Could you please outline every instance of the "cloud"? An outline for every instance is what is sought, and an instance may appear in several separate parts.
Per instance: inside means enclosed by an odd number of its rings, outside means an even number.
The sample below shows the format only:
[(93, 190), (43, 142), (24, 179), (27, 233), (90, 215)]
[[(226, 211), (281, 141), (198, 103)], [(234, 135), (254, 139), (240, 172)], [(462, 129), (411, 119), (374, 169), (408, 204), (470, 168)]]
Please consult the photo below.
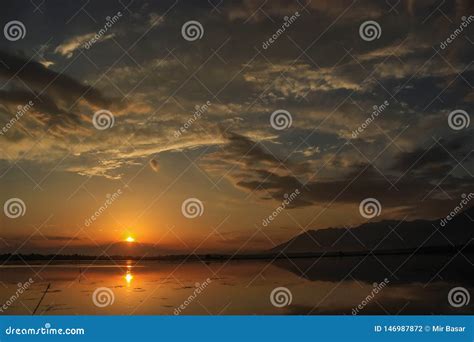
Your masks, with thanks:
[[(90, 33), (72, 37), (56, 47), (54, 51), (56, 53), (66, 57), (67, 58), (71, 58), (76, 50), (84, 46), (84, 44), (88, 42), (96, 36), (95, 32)], [(107, 34), (109, 35), (105, 35), (98, 40), (97, 39), (96, 43), (103, 42), (109, 39), (111, 39), (116, 35), (112, 34)]]
[(158, 172), (160, 168), (158, 161), (155, 159), (151, 159), (149, 163), (151, 168), (152, 168), (153, 171)]
[[(439, 198), (440, 191), (436, 190), (435, 179), (443, 177), (451, 193), (456, 196), (469, 190), (474, 182), (470, 177), (462, 178), (448, 174), (453, 168), (440, 168), (423, 173), (414, 173), (407, 177), (399, 177), (410, 166), (423, 167), (426, 172), (429, 166), (454, 160), (437, 148), (425, 155), (427, 160), (417, 160), (425, 151), (401, 152), (394, 158), (395, 162), (392, 171), (386, 168), (382, 171), (367, 163), (353, 164), (328, 177), (321, 178), (307, 177), (311, 174), (311, 163), (303, 161), (297, 162), (286, 159), (284, 161), (265, 151), (261, 145), (244, 136), (234, 133), (224, 133), (228, 143), (222, 146), (219, 152), (211, 153), (202, 165), (209, 171), (223, 174), (238, 188), (259, 194), (262, 200), (272, 200), (281, 201), (285, 195), (294, 192), (296, 188), (302, 193), (291, 204), (294, 209), (315, 205), (331, 205), (349, 204), (358, 205), (363, 198), (376, 197), (385, 208), (408, 213), (416, 212), (415, 208), (434, 217), (439, 214), (438, 209), (444, 205), (455, 203), (453, 198)], [(467, 148), (468, 135), (446, 142), (446, 148), (455, 153), (463, 147)], [(214, 164), (221, 160), (219, 165)]]
[(40, 60), (39, 63), (45, 67), (48, 68), (51, 66), (53, 66), (55, 63), (53, 61), (45, 60)]
[(354, 18), (358, 18), (362, 15), (369, 17), (377, 17), (382, 13), (383, 9), (376, 1), (368, 1), (364, 7), (360, 6), (350, 6), (352, 3), (345, 0), (330, 0), (308, 1), (301, 1), (275, 0), (268, 4), (266, 1), (245, 0), (240, 1), (236, 4), (229, 5), (225, 10), (229, 20), (247, 20), (253, 22), (260, 22), (268, 19), (268, 16), (277, 17), (283, 17), (286, 15), (290, 15), (297, 11), (301, 13), (306, 13), (303, 7), (307, 7), (306, 10), (316, 12), (324, 18), (328, 17), (335, 17), (347, 10), (347, 17)]
[(26, 112), (30, 117), (34, 117), (37, 123), (52, 129), (52, 132), (62, 130), (79, 131), (77, 127), (81, 122), (80, 115), (74, 112), (59, 108), (55, 101), (50, 97), (46, 95), (35, 95), (23, 90), (18, 90), (4, 91), (0, 90), (0, 101), (9, 108), (9, 112), (13, 114), (17, 112), (19, 107), (27, 106), (32, 107)]
[(266, 91), (263, 95), (271, 100), (285, 99), (291, 97), (297, 98), (302, 98), (306, 96), (311, 92), (325, 92), (335, 90), (344, 90), (355, 91), (362, 90), (362, 86), (360, 82), (354, 80), (347, 74), (332, 68), (317, 68), (304, 63), (295, 63), (288, 61), (275, 64), (271, 64), (263, 63), (252, 67), (244, 74), (244, 78), (247, 82), (255, 84), (258, 88)]
[(65, 242), (74, 241), (78, 241), (83, 239), (81, 237), (73, 236), (69, 237), (69, 236), (47, 235), (42, 235), (40, 236), (33, 236), (29, 239), (34, 240), (41, 240), (60, 241), (67, 241)]
[(93, 176), (100, 177), (111, 180), (116, 180), (121, 179), (124, 174), (123, 169), (127, 166), (134, 165), (133, 160), (122, 159), (113, 154), (108, 154), (108, 158), (100, 159), (100, 157), (93, 155), (92, 151), (86, 151), (85, 157), (77, 156), (75, 160), (62, 168), (63, 170), (79, 174), (79, 175), (91, 177)]
[(428, 176), (432, 179), (445, 177), (443, 176), (457, 164), (457, 160), (462, 160), (468, 163), (474, 156), (470, 156), (471, 152), (472, 138), (472, 133), (461, 134), (445, 139), (441, 139), (437, 141), (433, 141), (429, 147), (418, 147), (412, 151), (402, 152), (395, 156), (393, 161), (392, 170), (396, 170), (404, 173), (408, 172)]
[(281, 159), (267, 147), (263, 142), (259, 143), (243, 135), (230, 131), (223, 131), (222, 134), (225, 144), (221, 145), (218, 151), (209, 154), (203, 158), (202, 162), (210, 171), (227, 173), (225, 169), (230, 169), (235, 173), (239, 173), (243, 176), (253, 178), (255, 171), (270, 170), (276, 174), (284, 175), (293, 174), (304, 174), (310, 171), (310, 165), (300, 160), (297, 164), (290, 160)]
[(45, 67), (41, 64), (33, 60), (29, 60), (0, 51), (0, 59), (4, 62), (0, 64), (0, 77), (12, 80), (19, 80), (34, 90), (42, 93), (46, 93), (53, 97), (72, 103), (80, 98), (82, 98), (91, 104), (103, 107), (107, 107), (113, 102), (108, 99), (98, 90), (90, 86), (85, 85), (69, 76), (63, 73), (58, 73)]

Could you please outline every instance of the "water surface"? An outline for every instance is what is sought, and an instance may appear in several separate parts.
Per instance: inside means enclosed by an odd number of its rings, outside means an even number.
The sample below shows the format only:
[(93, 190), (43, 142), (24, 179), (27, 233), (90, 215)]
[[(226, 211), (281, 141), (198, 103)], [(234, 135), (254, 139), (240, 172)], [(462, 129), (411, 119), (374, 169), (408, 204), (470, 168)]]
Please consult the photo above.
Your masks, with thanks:
[[(117, 315), (173, 315), (181, 305), (180, 314), (190, 315), (289, 314), (352, 314), (354, 308), (364, 302), (363, 309), (359, 310), (358, 314), (473, 314), (472, 304), (455, 309), (447, 301), (449, 289), (460, 285), (473, 293), (473, 255), (453, 255), (418, 255), (351, 257), (265, 261), (195, 262), (133, 261), (101, 262), (66, 262), (18, 264), (7, 264), (0, 267), (0, 305), (10, 303), (2, 314), (31, 315), (37, 306), (36, 315), (74, 315), (78, 314)], [(271, 304), (270, 294), (277, 287), (287, 287), (291, 292), (291, 304), (280, 308)], [(113, 294), (113, 303), (104, 307), (98, 307), (93, 300), (94, 290), (104, 287), (110, 289)], [(18, 283), (26, 283), (30, 277), (35, 282), (15, 300), (8, 300), (18, 290)], [(370, 300), (365, 299), (385, 278), (388, 284)], [(205, 283), (208, 278), (211, 282), (196, 295), (196, 289)]]

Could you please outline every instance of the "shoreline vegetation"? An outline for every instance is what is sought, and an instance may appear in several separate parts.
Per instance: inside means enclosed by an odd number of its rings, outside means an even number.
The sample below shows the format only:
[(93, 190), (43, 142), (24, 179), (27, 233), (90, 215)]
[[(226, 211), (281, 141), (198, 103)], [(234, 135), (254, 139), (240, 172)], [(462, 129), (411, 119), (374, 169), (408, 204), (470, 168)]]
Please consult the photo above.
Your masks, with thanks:
[(381, 250), (369, 251), (335, 251), (308, 253), (286, 253), (282, 252), (274, 253), (242, 254), (187, 254), (175, 255), (147, 256), (141, 257), (137, 256), (101, 255), (99, 256), (74, 254), (70, 255), (53, 255), (31, 254), (4, 254), (0, 255), (0, 261), (4, 264), (8, 262), (27, 261), (110, 261), (130, 260), (135, 261), (216, 261), (239, 260), (267, 260), (329, 257), (333, 258), (342, 257), (357, 257), (389, 255), (406, 255), (429, 254), (456, 254), (460, 252), (468, 254), (474, 253), (474, 245), (470, 243), (464, 245), (448, 246), (434, 246), (404, 249)]

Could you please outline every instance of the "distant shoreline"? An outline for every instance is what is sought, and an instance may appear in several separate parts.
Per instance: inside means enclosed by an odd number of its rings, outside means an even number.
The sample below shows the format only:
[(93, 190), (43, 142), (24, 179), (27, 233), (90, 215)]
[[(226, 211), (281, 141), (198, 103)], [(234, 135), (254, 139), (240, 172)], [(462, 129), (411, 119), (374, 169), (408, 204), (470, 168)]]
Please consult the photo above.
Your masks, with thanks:
[(103, 261), (120, 260), (147, 261), (214, 261), (239, 260), (265, 260), (288, 259), (333, 257), (354, 257), (394, 255), (427, 254), (455, 254), (459, 252), (470, 253), (474, 253), (474, 245), (470, 244), (465, 245), (451, 246), (434, 246), (417, 248), (367, 251), (338, 251), (318, 252), (286, 253), (281, 252), (277, 253), (241, 254), (234, 255), (228, 254), (198, 254), (168, 255), (147, 257), (131, 256), (107, 256), (77, 255), (79, 254), (69, 255), (13, 254), (6, 254), (0, 255), (0, 262), (21, 261), (87, 261), (98, 260)]

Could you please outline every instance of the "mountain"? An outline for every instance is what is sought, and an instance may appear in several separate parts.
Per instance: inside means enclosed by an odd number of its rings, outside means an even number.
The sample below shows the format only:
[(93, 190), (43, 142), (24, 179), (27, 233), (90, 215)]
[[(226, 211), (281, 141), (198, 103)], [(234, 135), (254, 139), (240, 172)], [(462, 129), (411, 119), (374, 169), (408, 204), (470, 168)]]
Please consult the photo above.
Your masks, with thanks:
[(343, 252), (354, 251), (376, 251), (406, 249), (415, 249), (421, 247), (463, 245), (471, 241), (474, 237), (474, 206), (454, 216), (450, 221), (441, 219), (435, 220), (395, 221), (389, 220), (377, 222), (369, 222), (353, 228), (331, 228), (307, 231), (270, 250), (271, 253), (280, 253), (284, 254), (299, 253)]

